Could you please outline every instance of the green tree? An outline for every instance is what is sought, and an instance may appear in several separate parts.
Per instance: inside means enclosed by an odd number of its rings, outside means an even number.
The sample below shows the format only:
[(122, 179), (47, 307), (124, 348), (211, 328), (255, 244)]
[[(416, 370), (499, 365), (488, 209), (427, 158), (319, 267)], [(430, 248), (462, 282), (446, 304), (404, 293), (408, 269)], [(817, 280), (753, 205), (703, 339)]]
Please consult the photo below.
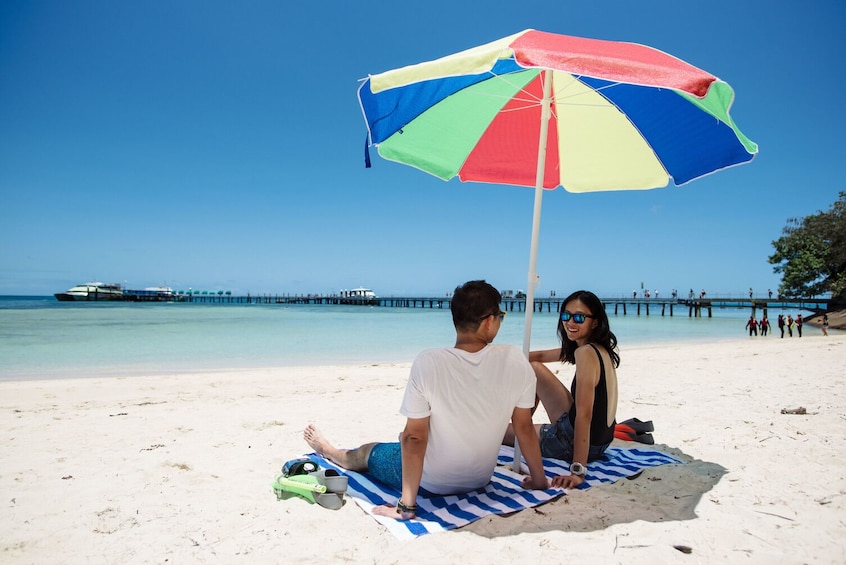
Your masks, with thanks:
[(776, 252), (769, 257), (769, 262), (775, 266), (774, 271), (783, 275), (779, 289), (783, 296), (800, 298), (814, 296), (830, 292), (833, 298), (846, 301), (846, 192), (840, 192), (839, 198), (828, 211), (815, 213), (802, 219), (790, 218), (779, 239), (772, 242)]

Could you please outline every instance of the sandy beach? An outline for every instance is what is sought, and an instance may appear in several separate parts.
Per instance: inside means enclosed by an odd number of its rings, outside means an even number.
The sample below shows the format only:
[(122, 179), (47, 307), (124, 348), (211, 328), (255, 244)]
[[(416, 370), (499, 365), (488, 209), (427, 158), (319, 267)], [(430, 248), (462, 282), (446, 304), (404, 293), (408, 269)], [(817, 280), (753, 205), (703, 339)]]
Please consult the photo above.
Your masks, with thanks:
[[(0, 487), (3, 511), (0, 515), (0, 560), (4, 563), (323, 563), (327, 562), (386, 563), (462, 562), (591, 563), (844, 563), (846, 555), (846, 337), (809, 328), (804, 338), (756, 337), (715, 344), (671, 345), (621, 350), (619, 420), (634, 417), (655, 422), (655, 447), (685, 461), (646, 470), (639, 478), (578, 491), (536, 509), (484, 519), (455, 531), (400, 542), (349, 499), (341, 510), (328, 510), (299, 499), (277, 500), (269, 486), (285, 460), (309, 452), (301, 434), (307, 423), (316, 423), (336, 445), (353, 446), (364, 440), (393, 440), (404, 423), (398, 409), (410, 364), (284, 368), (171, 376), (123, 377), (0, 383)], [(560, 376), (569, 383), (573, 368), (559, 366)]]

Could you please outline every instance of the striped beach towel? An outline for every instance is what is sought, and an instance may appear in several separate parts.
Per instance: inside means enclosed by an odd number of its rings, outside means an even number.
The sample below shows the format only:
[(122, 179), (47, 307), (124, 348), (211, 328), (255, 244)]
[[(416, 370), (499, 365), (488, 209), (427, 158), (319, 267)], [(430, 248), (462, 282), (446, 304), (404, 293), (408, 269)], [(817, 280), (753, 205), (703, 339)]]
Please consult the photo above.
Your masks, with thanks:
[[(424, 534), (446, 531), (466, 525), (491, 514), (508, 514), (543, 504), (564, 495), (567, 491), (557, 488), (543, 491), (522, 489), (521, 484), (522, 476), (511, 470), (514, 454), (513, 447), (501, 446), (498, 463), (490, 483), (483, 488), (466, 494), (427, 498), (418, 497), (418, 512), (415, 520), (399, 521), (372, 514), (372, 509), (376, 506), (396, 503), (401, 493), (372, 480), (368, 474), (353, 472), (340, 468), (314, 454), (310, 455), (323, 467), (335, 469), (349, 477), (347, 494), (365, 511), (386, 527), (399, 539), (412, 539)], [(605, 483), (612, 483), (623, 478), (632, 476), (649, 467), (681, 462), (672, 456), (650, 449), (627, 449), (612, 447), (607, 450), (604, 459), (589, 464), (586, 480), (580, 488), (586, 488)], [(569, 473), (569, 463), (553, 459), (543, 459), (545, 471), (549, 478)]]

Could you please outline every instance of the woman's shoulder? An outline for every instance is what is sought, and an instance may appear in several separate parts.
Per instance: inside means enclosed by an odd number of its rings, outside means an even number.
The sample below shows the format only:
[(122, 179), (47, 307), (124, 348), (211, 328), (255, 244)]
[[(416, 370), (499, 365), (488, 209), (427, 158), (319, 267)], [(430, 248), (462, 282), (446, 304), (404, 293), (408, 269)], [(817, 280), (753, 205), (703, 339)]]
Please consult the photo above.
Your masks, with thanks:
[(574, 353), (576, 358), (584, 358), (589, 355), (595, 359), (597, 354), (602, 355), (602, 353), (605, 349), (602, 345), (589, 342), (583, 345), (577, 347)]

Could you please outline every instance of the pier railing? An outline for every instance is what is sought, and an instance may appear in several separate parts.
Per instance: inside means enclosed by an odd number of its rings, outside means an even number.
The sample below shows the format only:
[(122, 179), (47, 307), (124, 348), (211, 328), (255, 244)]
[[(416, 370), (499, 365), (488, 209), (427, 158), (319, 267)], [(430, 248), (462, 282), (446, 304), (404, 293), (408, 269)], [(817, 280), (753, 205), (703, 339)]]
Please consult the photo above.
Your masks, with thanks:
[[(666, 315), (673, 316), (680, 310), (690, 317), (700, 317), (705, 313), (712, 318), (714, 308), (749, 308), (753, 317), (760, 308), (766, 316), (769, 308), (803, 310), (819, 313), (828, 311), (832, 301), (826, 298), (755, 298), (729, 297), (684, 299), (680, 298), (633, 298), (607, 297), (601, 299), (608, 313), (627, 315), (631, 312), (637, 315)], [(302, 295), (283, 295), (273, 294), (236, 296), (232, 295), (209, 294), (205, 295), (187, 295), (180, 297), (181, 301), (199, 303), (274, 304), (335, 305), (355, 305), (380, 307), (450, 309), (451, 296), (433, 297), (345, 297), (333, 295), (306, 294)], [(536, 298), (533, 305), (534, 312), (558, 312), (565, 298), (552, 297)], [(504, 297), (501, 304), (505, 311), (526, 311), (526, 298)]]

